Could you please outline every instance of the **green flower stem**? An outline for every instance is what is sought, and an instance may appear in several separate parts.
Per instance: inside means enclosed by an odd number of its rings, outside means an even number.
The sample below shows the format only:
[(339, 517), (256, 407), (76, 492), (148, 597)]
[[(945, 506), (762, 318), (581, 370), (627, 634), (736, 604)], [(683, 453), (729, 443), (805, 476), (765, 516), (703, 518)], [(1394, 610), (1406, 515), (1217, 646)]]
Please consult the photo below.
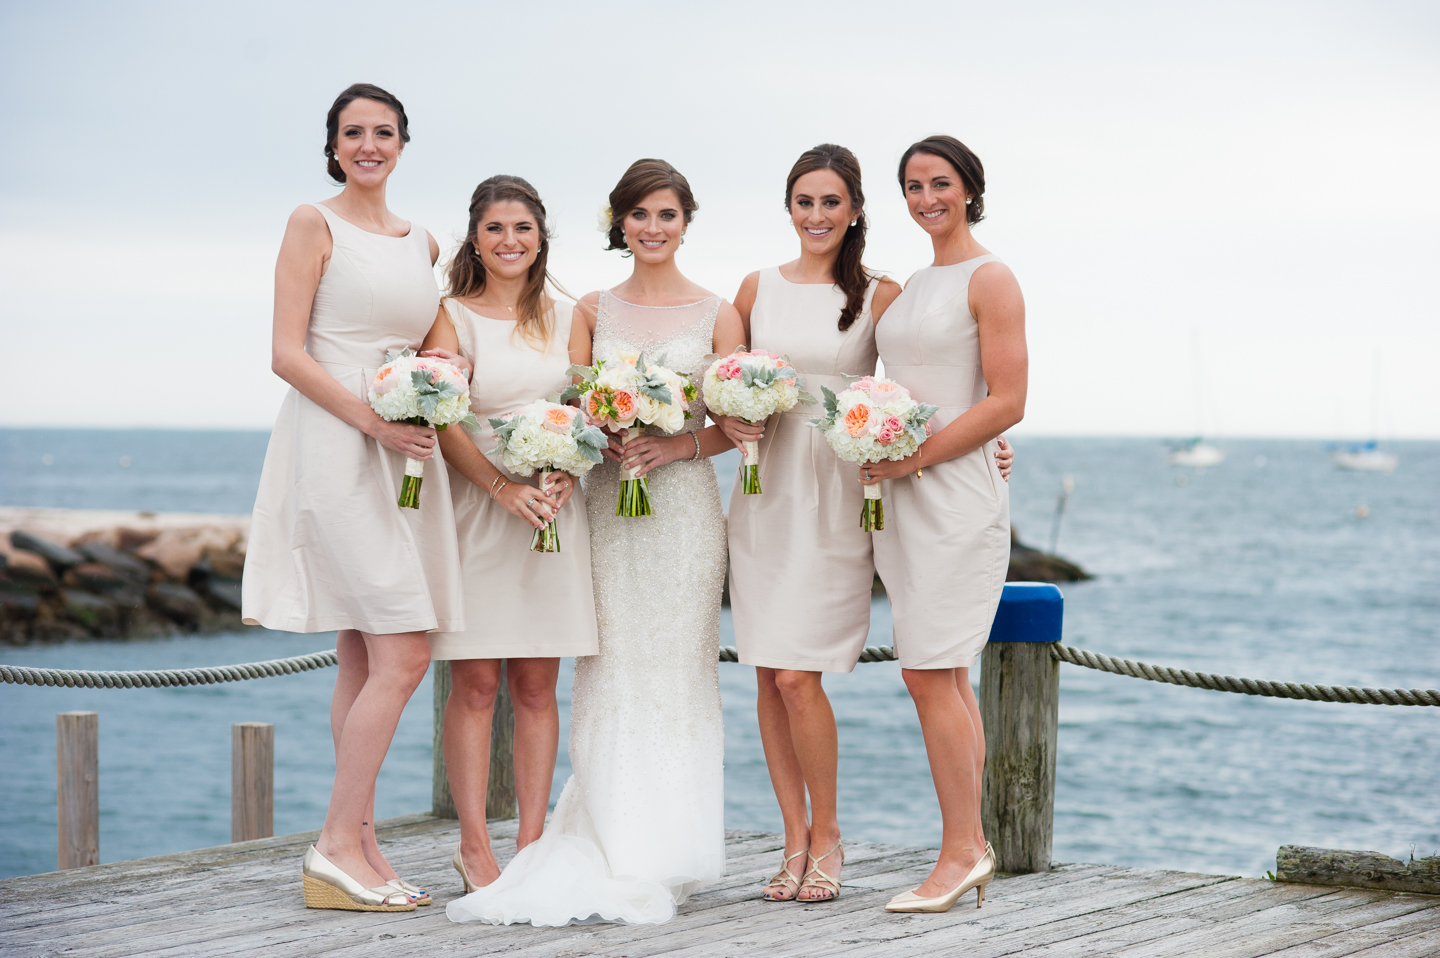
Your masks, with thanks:
[(880, 531), (884, 529), (884, 518), (883, 501), (878, 498), (867, 498), (863, 501), (861, 520), (861, 529), (868, 532), (875, 531)]

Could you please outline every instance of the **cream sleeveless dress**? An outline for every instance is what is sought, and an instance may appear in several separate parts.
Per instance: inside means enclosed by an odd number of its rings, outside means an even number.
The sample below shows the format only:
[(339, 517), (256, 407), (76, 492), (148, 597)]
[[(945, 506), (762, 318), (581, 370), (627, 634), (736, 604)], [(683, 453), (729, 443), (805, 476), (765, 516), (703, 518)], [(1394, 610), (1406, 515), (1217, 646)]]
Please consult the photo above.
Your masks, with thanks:
[[(426, 466), (419, 510), (397, 506), (405, 460), (291, 388), (284, 400), (268, 445), (252, 520), (242, 586), (242, 620), (274, 629), (303, 633), (350, 629), (379, 634), (464, 628), (458, 555), (449, 480), (438, 450)], [(439, 299), (425, 230), (413, 223), (407, 236), (393, 237), (363, 231), (317, 203), (329, 227), (334, 250), (314, 296), (305, 349), (341, 385), (363, 401), (387, 350), (419, 346), (433, 323)]]
[[(986, 644), (1007, 574), (1010, 542), (1008, 487), (995, 465), (995, 439), (963, 456), (923, 468), (923, 478), (910, 475), (882, 483), (887, 528), (873, 533), (875, 564), (888, 593), (893, 613), (895, 649), (902, 667), (913, 669), (970, 667)], [(969, 280), (977, 267), (999, 259), (989, 254), (952, 265), (920, 269), (877, 325), (876, 340), (886, 375), (907, 388), (916, 400), (940, 406), (931, 421), (936, 433), (989, 394), (981, 366), (978, 325), (968, 306)]]
[[(583, 492), (578, 487), (556, 518), (562, 551), (546, 554), (529, 550), (533, 527), (495, 502), (489, 494), (449, 466), (464, 592), (466, 631), (430, 634), (432, 659), (592, 656), (598, 649), (590, 563), (590, 537)], [(511, 481), (535, 483), (508, 472), (494, 449), (497, 443), (488, 418), (510, 413), (534, 401), (550, 398), (570, 384), (568, 352), (572, 307), (562, 303), (555, 307), (553, 331), (547, 349), (537, 350), (516, 333), (515, 322), (492, 319), (476, 313), (452, 298), (443, 301), (459, 340), (459, 352), (472, 362), (471, 407), (482, 428), (471, 436), (479, 450)]]
[[(868, 637), (874, 568), (870, 535), (860, 528), (863, 493), (855, 466), (839, 459), (808, 421), (823, 413), (819, 405), (801, 405), (769, 419), (759, 447), (762, 494), (744, 495), (739, 474), (731, 496), (728, 522), (732, 619), (741, 663), (779, 669), (847, 672), (853, 669)], [(846, 295), (832, 284), (794, 284), (774, 268), (762, 271), (750, 320), (751, 346), (787, 356), (804, 377), (806, 391), (820, 399), (822, 385), (838, 393), (849, 386), (844, 376), (873, 375), (876, 362), (875, 329), (870, 308), (877, 281), (868, 287), (862, 312), (846, 332), (837, 328)]]
[[(664, 923), (694, 889), (722, 877), (725, 860), (723, 816), (723, 730), (718, 678), (720, 609), (726, 557), (725, 524), (714, 467), (708, 460), (671, 462), (648, 475), (653, 516), (616, 517), (621, 470), (609, 459), (585, 476), (600, 654), (576, 659), (569, 750), (574, 770), (540, 839), (519, 852), (494, 883), (447, 905), (450, 920), (554, 926), (593, 918), (628, 923)], [(721, 302), (718, 296), (674, 308), (649, 308), (623, 302), (608, 291), (601, 294), (593, 346), (597, 360), (614, 351), (637, 351), (699, 382), (713, 348), (713, 327)], [(705, 425), (705, 405), (697, 399), (684, 428), (688, 434)]]

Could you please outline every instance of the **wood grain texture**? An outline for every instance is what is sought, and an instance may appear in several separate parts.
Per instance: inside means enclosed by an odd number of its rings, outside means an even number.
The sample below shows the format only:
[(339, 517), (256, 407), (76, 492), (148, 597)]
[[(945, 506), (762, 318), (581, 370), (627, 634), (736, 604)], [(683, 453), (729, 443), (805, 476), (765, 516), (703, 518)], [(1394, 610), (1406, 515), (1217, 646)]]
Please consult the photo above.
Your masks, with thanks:
[(273, 815), (274, 803), (274, 725), (269, 723), (248, 722), (232, 724), (232, 843), (272, 837), (274, 833)]
[(1285, 845), (1278, 849), (1276, 876), (1279, 881), (1336, 886), (1362, 887), (1440, 895), (1440, 856), (1423, 857), (1407, 863), (1374, 851), (1356, 851)]
[(512, 700), (508, 686), (508, 665), (502, 668), (501, 679), (492, 717), (490, 767), (486, 807), (487, 820), (514, 819), (518, 814), (513, 757), (514, 729), (514, 716)]
[(1058, 724), (1059, 663), (1051, 657), (1049, 643), (990, 642), (982, 652), (980, 701), (986, 744), (986, 757), (982, 789), (982, 822), (986, 838), (992, 843), (1001, 872), (1025, 873), (1049, 870), (1052, 849)]
[(451, 688), (451, 674), (449, 661), (433, 661), (432, 666), (433, 708), (432, 752), (432, 815), (438, 818), (457, 819), (457, 814), (449, 786), (443, 744), (444, 714)]
[[(190, 958), (324, 956), (392, 958), (501, 955), (513, 958), (670, 955), (703, 958), (758, 955), (767, 958), (885, 958), (955, 953), (970, 958), (1093, 955), (1197, 955), (1396, 958), (1435, 954), (1440, 945), (1440, 897), (1372, 890), (1344, 889), (1102, 865), (1056, 865), (1051, 871), (1003, 876), (991, 884), (983, 910), (969, 903), (937, 916), (884, 913), (887, 898), (923, 879), (935, 862), (935, 850), (856, 842), (848, 844), (843, 893), (839, 901), (813, 904), (761, 902), (757, 896), (780, 856), (780, 836), (740, 831), (727, 833), (727, 876), (686, 901), (673, 921), (661, 926), (581, 925), (555, 929), (452, 924), (445, 919), (444, 905), (462, 893), (449, 861), (459, 824), (425, 814), (379, 822), (377, 837), (395, 869), (430, 889), (436, 904), (411, 913), (373, 914), (305, 910), (300, 889), (300, 858), (316, 832), (0, 882), (0, 953), (26, 958), (64, 954), (73, 958), (120, 958), (144, 954)], [(515, 821), (499, 821), (491, 827), (492, 844), (502, 866), (514, 856)]]
[(98, 735), (98, 714), (94, 712), (67, 712), (58, 714), (56, 724), (58, 845), (57, 868), (63, 870), (99, 864)]

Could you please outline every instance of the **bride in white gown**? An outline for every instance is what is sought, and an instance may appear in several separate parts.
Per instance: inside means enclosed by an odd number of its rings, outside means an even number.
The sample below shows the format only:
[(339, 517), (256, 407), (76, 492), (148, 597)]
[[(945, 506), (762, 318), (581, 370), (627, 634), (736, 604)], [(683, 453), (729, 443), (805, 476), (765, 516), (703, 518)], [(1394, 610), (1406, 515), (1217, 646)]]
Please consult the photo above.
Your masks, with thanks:
[[(734, 447), (716, 426), (705, 428), (704, 401), (696, 400), (684, 430), (675, 436), (645, 435), (612, 450), (649, 477), (653, 516), (616, 517), (621, 469), (614, 459), (597, 466), (585, 479), (600, 654), (576, 659), (569, 752), (574, 771), (541, 838), (520, 851), (495, 882), (447, 905), (451, 920), (562, 925), (596, 918), (627, 923), (664, 923), (695, 888), (719, 879), (724, 871), (722, 714), (718, 684), (719, 618), (726, 563), (726, 534), (716, 476), (708, 457)], [(632, 252), (635, 270), (625, 284), (584, 297), (572, 328), (571, 361), (584, 365), (615, 351), (639, 351), (700, 383), (710, 353), (728, 353), (742, 342), (743, 328), (733, 306), (685, 279), (673, 260), (696, 206), (685, 178), (662, 160), (637, 160), (611, 193), (610, 248)]]

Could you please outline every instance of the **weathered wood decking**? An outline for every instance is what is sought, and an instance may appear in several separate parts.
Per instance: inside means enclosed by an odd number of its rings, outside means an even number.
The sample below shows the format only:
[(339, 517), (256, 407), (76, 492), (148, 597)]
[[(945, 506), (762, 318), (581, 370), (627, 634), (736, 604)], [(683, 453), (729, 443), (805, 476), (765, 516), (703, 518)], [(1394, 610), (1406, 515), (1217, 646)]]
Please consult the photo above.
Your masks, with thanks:
[[(381, 842), (401, 874), (427, 884), (436, 902), (413, 913), (379, 914), (306, 910), (302, 905), (299, 859), (312, 833), (0, 881), (0, 953), (9, 956), (353, 956), (512, 955), (518, 958), (665, 955), (711, 956), (897, 956), (950, 954), (973, 958), (1010, 955), (1203, 956), (1423, 956), (1440, 954), (1440, 896), (1277, 884), (1268, 881), (1096, 865), (1065, 865), (1043, 874), (997, 879), (978, 912), (972, 895), (946, 915), (891, 915), (881, 909), (892, 893), (915, 885), (929, 870), (934, 851), (854, 842), (848, 846), (844, 895), (838, 902), (812, 905), (763, 903), (754, 896), (778, 862), (779, 838), (763, 833), (731, 832), (728, 877), (693, 898), (664, 926), (587, 925), (556, 929), (451, 924), (443, 907), (461, 891), (449, 862), (459, 833), (456, 823), (421, 815), (382, 822)], [(501, 822), (492, 831), (502, 864), (513, 852), (514, 823)]]

